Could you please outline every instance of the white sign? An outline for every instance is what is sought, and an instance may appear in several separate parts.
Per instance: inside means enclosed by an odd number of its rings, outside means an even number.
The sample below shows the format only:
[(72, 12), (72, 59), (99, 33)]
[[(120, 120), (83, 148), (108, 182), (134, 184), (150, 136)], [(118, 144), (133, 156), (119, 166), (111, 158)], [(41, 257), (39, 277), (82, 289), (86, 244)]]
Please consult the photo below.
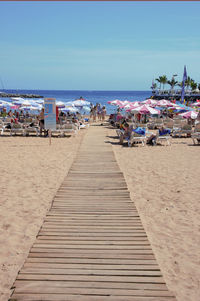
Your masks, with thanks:
[(56, 130), (56, 103), (54, 98), (46, 98), (44, 102), (44, 126), (46, 130)]

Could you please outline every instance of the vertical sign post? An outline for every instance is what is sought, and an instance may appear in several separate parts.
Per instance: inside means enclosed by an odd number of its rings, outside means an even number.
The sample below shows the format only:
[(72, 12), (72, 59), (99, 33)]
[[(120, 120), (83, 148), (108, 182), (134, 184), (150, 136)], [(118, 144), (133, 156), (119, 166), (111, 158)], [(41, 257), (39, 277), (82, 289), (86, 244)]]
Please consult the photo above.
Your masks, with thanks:
[(44, 102), (44, 126), (45, 130), (48, 130), (49, 139), (49, 143), (51, 146), (51, 132), (52, 130), (56, 130), (56, 103), (54, 98), (46, 98)]

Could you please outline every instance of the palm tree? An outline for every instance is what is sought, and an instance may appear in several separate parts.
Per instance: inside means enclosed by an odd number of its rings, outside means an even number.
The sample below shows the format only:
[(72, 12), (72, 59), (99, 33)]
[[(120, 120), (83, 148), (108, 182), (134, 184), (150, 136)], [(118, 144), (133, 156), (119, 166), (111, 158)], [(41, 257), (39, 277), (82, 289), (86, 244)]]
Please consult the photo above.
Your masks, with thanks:
[(174, 78), (173, 76), (171, 80), (172, 81), (168, 80), (167, 83), (171, 86), (171, 90), (175, 89), (174, 88), (178, 83)]
[(190, 84), (192, 91), (196, 90), (197, 88), (197, 83), (196, 83), (192, 80)]
[(198, 85), (198, 89), (200, 90), (200, 82)]
[(178, 86), (182, 88), (183, 84), (183, 82), (178, 82), (177, 85)]
[(160, 75), (159, 78), (156, 79), (156, 80), (160, 85), (159, 89), (161, 89), (162, 79), (162, 77)]
[(190, 86), (191, 88), (191, 83), (195, 81), (188, 76), (186, 80), (185, 81), (185, 85), (187, 88), (188, 90)]
[(155, 90), (157, 88), (157, 84), (153, 82), (151, 88), (153, 90)]
[(158, 76), (160, 77), (155, 80), (158, 81), (160, 84), (160, 90), (161, 88), (161, 84), (163, 84), (163, 89), (164, 91), (164, 86), (167, 82), (167, 78), (166, 75), (162, 75), (164, 76)]

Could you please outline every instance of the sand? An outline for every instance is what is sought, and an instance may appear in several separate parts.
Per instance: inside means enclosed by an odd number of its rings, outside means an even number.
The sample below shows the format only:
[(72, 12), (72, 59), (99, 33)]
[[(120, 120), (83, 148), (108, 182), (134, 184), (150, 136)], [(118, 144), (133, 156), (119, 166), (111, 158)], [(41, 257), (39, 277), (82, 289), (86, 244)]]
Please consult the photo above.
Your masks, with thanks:
[[(108, 129), (108, 139), (112, 143), (116, 158), (121, 169), (124, 173), (132, 198), (136, 205), (160, 267), (168, 287), (176, 296), (178, 301), (199, 301), (200, 293), (199, 289), (200, 271), (199, 266), (200, 254), (199, 215), (200, 211), (199, 182), (200, 175), (199, 164), (199, 156), (200, 146), (190, 146), (192, 142), (191, 138), (173, 139), (171, 146), (138, 146), (130, 148), (119, 145), (117, 138), (109, 138), (117, 136), (114, 129)], [(48, 139), (29, 137), (0, 137), (0, 153), (1, 159), (0, 170), (1, 174), (0, 189), (1, 196), (0, 207), (0, 300), (7, 301), (10, 295), (10, 289), (18, 272), (23, 264), (41, 226), (55, 194), (67, 173), (76, 154), (85, 130), (82, 130), (76, 137), (62, 139), (56, 138), (52, 140), (52, 145), (48, 146)]]
[(0, 301), (7, 301), (11, 293), (10, 289), (14, 281), (19, 270), (23, 264), (42, 224), (47, 211), (50, 208), (52, 200), (57, 190), (63, 181), (72, 163), (84, 134), (86, 130), (81, 130), (75, 137), (65, 138), (53, 138), (51, 147), (49, 144), (49, 139), (37, 137), (0, 137), (0, 156), (1, 160), (0, 169), (1, 178), (0, 185), (0, 192), (1, 196), (0, 203)]
[[(121, 169), (124, 173), (132, 199), (135, 203), (152, 246), (154, 252), (168, 287), (175, 295), (178, 301), (200, 301), (200, 186), (199, 182), (200, 176), (200, 166), (199, 162), (200, 146), (192, 146), (192, 138), (173, 138), (171, 146), (135, 146), (130, 148), (118, 144), (118, 139), (109, 138), (112, 143), (116, 158)], [(109, 137), (115, 136), (115, 130), (109, 130)]]

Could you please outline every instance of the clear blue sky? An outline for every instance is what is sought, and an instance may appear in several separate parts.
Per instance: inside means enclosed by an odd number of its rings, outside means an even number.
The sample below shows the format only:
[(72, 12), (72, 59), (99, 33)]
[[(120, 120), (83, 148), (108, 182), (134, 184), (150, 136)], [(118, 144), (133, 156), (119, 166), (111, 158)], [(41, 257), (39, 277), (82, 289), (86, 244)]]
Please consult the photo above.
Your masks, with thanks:
[[(5, 88), (82, 90), (149, 90), (152, 79), (164, 74), (171, 78), (172, 74), (178, 74), (178, 78), (181, 82), (184, 64), (186, 64), (188, 73), (195, 81), (200, 82), (200, 2), (34, 2), (0, 2), (0, 76), (3, 81)], [(0, 81), (0, 90), (2, 89)]]

